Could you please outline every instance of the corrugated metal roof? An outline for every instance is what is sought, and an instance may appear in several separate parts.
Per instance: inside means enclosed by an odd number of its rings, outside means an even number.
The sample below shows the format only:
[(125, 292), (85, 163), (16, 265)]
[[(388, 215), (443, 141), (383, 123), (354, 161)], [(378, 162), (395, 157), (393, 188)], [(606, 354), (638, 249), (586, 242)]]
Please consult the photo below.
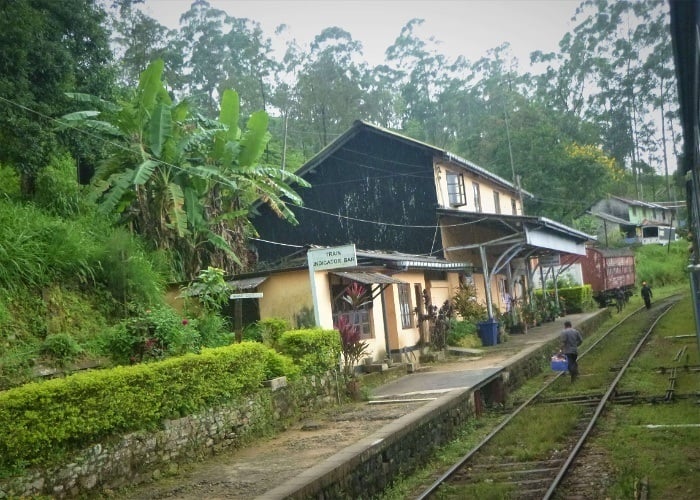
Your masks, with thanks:
[(589, 214), (608, 221), (611, 222), (622, 225), (630, 225), (634, 226), (636, 224), (628, 220), (623, 219), (607, 213), (601, 212), (588, 212)]
[[(256, 277), (244, 279), (225, 281), (226, 285), (232, 290), (250, 290), (255, 288), (267, 279), (267, 276), (263, 276), (259, 277)], [(183, 296), (192, 297), (196, 297), (200, 296), (205, 286), (200, 282), (194, 282), (183, 292)]]
[(451, 270), (471, 268), (472, 264), (468, 262), (460, 262), (448, 261), (444, 259), (430, 256), (407, 254), (399, 252), (387, 252), (368, 250), (358, 250), (356, 251), (358, 258), (365, 258), (391, 262), (399, 266), (415, 269), (432, 269)]
[(237, 280), (227, 281), (226, 284), (230, 287), (237, 290), (247, 290), (254, 289), (267, 279), (266, 275), (261, 277), (257, 277)]
[(360, 283), (369, 285), (374, 284), (402, 284), (406, 282), (381, 273), (371, 272), (333, 272), (332, 274), (352, 280)]

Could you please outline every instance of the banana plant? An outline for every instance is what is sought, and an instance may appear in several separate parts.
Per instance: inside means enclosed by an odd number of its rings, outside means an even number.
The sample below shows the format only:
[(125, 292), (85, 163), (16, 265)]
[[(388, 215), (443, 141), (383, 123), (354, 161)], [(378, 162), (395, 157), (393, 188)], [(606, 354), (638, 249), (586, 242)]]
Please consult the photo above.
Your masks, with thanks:
[(267, 113), (260, 111), (251, 115), (243, 132), (239, 127), (239, 96), (234, 90), (223, 91), (218, 120), (207, 120), (193, 113), (186, 99), (178, 103), (173, 102), (162, 80), (163, 62), (157, 59), (142, 73), (138, 86), (129, 99), (118, 103), (110, 103), (85, 94), (68, 94), (77, 102), (93, 106), (98, 109), (80, 111), (63, 116), (63, 122), (70, 126), (79, 125), (100, 136), (109, 144), (111, 151), (98, 165), (93, 180), (96, 196), (102, 211), (118, 214), (122, 223), (128, 224), (155, 248), (169, 250), (176, 258), (183, 278), (190, 279), (209, 266), (219, 267), (230, 273), (238, 272), (252, 264), (246, 256), (246, 239), (255, 232), (249, 220), (249, 208), (257, 199), (268, 204), (281, 217), (296, 223), (287, 203), (300, 204), (301, 199), (290, 185), (309, 186), (302, 179), (276, 166), (262, 166), (259, 161), (269, 138)]

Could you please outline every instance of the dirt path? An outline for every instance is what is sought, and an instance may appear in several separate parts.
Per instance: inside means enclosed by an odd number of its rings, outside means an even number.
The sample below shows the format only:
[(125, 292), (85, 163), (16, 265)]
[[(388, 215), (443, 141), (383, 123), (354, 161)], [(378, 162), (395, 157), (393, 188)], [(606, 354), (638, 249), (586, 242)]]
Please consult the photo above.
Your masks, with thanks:
[[(426, 402), (415, 401), (398, 403), (370, 404), (366, 402), (351, 403), (341, 407), (324, 410), (272, 438), (259, 440), (245, 448), (226, 451), (212, 456), (200, 462), (182, 465), (176, 476), (162, 478), (157, 481), (118, 491), (102, 492), (99, 496), (103, 498), (106, 492), (111, 498), (137, 500), (166, 499), (197, 500), (224, 499), (253, 499), (296, 475), (301, 470), (308, 469), (348, 446), (377, 431), (390, 422), (413, 411)], [(502, 352), (483, 358), (467, 358), (428, 366), (426, 370), (432, 372), (447, 372), (491, 366), (504, 360), (508, 356)]]
[(111, 498), (144, 500), (157, 499), (209, 500), (214, 499), (252, 499), (293, 477), (301, 470), (309, 468), (339, 451), (378, 430), (389, 422), (411, 412), (423, 403), (407, 403), (372, 405), (362, 402), (318, 413), (313, 420), (307, 420), (272, 438), (258, 441), (243, 449), (227, 451), (210, 457), (201, 462), (183, 465), (176, 476), (163, 478), (158, 481), (114, 492), (101, 492), (100, 497), (107, 493)]

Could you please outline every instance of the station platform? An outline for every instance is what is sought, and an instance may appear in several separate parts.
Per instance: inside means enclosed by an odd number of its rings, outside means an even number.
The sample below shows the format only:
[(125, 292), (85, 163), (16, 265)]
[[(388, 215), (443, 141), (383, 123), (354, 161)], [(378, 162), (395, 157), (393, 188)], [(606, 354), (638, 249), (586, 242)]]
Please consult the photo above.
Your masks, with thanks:
[(407, 439), (406, 429), (416, 426), (435, 415), (440, 405), (454, 405), (454, 400), (501, 377), (503, 371), (532, 356), (541, 356), (542, 349), (550, 346), (553, 354), (565, 321), (571, 321), (574, 328), (608, 312), (605, 308), (590, 313), (574, 314), (528, 329), (527, 333), (509, 335), (506, 342), (480, 349), (450, 349), (449, 362), (436, 362), (372, 390), (369, 404), (408, 401), (426, 403), (415, 407), (410, 413), (388, 424), (354, 444), (339, 449), (337, 453), (298, 474), (289, 480), (257, 497), (258, 499), (275, 500), (298, 498), (327, 498), (323, 494), (317, 495), (325, 488), (327, 492), (329, 478), (340, 475), (359, 466), (361, 458), (381, 451), (377, 450), (378, 443), (389, 441), (400, 434), (402, 439)]
[(590, 313), (570, 315), (528, 330), (526, 334), (512, 334), (501, 344), (475, 349), (450, 349), (445, 360), (418, 364), (415, 371), (408, 373), (406, 364), (392, 367), (389, 381), (364, 393), (365, 400), (320, 412), (280, 433), (237, 449), (223, 450), (199, 463), (191, 463), (178, 469), (172, 476), (134, 487), (122, 495), (110, 495), (117, 500), (151, 500), (155, 498), (186, 500), (216, 499), (263, 500), (339, 498), (370, 498), (379, 495), (394, 477), (429, 458), (435, 447), (450, 440), (457, 428), (474, 416), (475, 393), (491, 383), (492, 387), (509, 377), (512, 383), (523, 365), (538, 366), (557, 349), (559, 335), (566, 319), (576, 326), (593, 325), (607, 317), (608, 310), (602, 309)]

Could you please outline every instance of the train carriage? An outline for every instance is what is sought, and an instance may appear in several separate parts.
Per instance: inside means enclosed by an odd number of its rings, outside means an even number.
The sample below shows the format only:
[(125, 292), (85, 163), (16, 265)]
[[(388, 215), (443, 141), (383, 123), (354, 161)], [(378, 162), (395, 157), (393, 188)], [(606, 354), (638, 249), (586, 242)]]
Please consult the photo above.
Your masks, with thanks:
[(620, 287), (628, 298), (633, 294), (636, 279), (635, 266), (635, 259), (633, 251), (628, 248), (615, 249), (588, 247), (586, 251), (587, 256), (576, 261), (580, 264), (583, 283), (591, 285), (594, 300), (603, 308), (615, 301), (616, 290)]

